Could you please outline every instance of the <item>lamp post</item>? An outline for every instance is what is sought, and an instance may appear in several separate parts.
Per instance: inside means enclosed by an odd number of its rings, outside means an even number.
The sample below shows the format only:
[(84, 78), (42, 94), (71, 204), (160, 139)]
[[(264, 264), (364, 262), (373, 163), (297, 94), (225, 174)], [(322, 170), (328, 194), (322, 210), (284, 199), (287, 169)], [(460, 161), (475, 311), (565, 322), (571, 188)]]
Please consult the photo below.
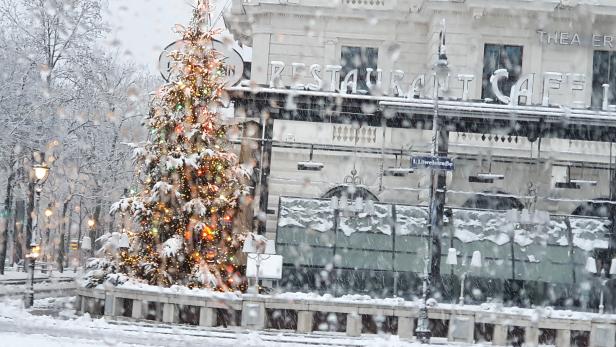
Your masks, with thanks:
[[(603, 315), (605, 306), (604, 305), (604, 290), (606, 285), (609, 280), (606, 275), (605, 270), (602, 266), (600, 273), (601, 290), (600, 295), (600, 300), (598, 308), (598, 313)], [(592, 256), (587, 258), (585, 269), (588, 272), (592, 274), (597, 274), (598, 270), (596, 264), (596, 259)], [(609, 276), (616, 275), (616, 259), (611, 259), (611, 265), (609, 271)]]
[[(32, 307), (34, 300), (34, 279), (35, 263), (36, 259), (39, 255), (40, 249), (36, 242), (36, 232), (38, 228), (38, 215), (36, 215), (34, 227), (29, 232), (30, 239), (29, 246), (29, 251), (27, 255), (29, 273), (25, 299), (24, 302), (26, 308)], [(32, 173), (33, 179), (32, 186), (35, 192), (35, 201), (34, 205), (37, 212), (40, 198), (40, 194), (42, 189), (42, 184), (48, 175), (49, 167), (45, 163), (41, 164), (36, 164), (32, 166)], [(30, 211), (32, 216), (34, 211)], [(44, 154), (40, 157), (44, 158)]]
[[(466, 276), (470, 273), (475, 269), (478, 269), (482, 267), (482, 257), (480, 251), (474, 251), (471, 258), (470, 269), (462, 273), (461, 277), (460, 285), (460, 289), (459, 304), (464, 306), (464, 298), (465, 282)], [(448, 256), (446, 261), (448, 265), (452, 265), (452, 267), (458, 264), (457, 261), (457, 252), (455, 248), (450, 248), (448, 252)]]
[(29, 245), (31, 251), (25, 256), (28, 260), (28, 271), (29, 271), (27, 284), (27, 288), (25, 292), (26, 295), (24, 303), (25, 307), (28, 308), (32, 307), (34, 302), (34, 281), (35, 261), (39, 254), (38, 252), (39, 248), (34, 241)]
[[(50, 219), (53, 214), (52, 206), (50, 202), (44, 212), (46, 219), (45, 243), (45, 248), (44, 246), (43, 251), (45, 254), (46, 252), (45, 257), (49, 257), (50, 255), (49, 247), (50, 233)], [(43, 244), (43, 239), (41, 236), (41, 244)]]
[[(86, 235), (85, 234), (80, 242), (79, 252), (80, 250), (79, 258), (80, 256), (80, 263), (83, 263), (83, 257), (85, 252), (90, 252), (92, 248), (92, 244), (91, 239), (89, 236)], [(85, 268), (86, 264), (79, 264)]]
[[(439, 230), (442, 224), (439, 217), (438, 209), (442, 209), (444, 204), (443, 197), (437, 197), (438, 184), (437, 180), (439, 176), (434, 168), (431, 168), (430, 174), (431, 176), (430, 201), (429, 217), (430, 221), (425, 260), (424, 275), (422, 289), (422, 304), (419, 310), (418, 324), (416, 330), (417, 339), (424, 344), (430, 342), (431, 332), (429, 328), (429, 324), (427, 304), (427, 299), (429, 295), (429, 289), (433, 274), (433, 254), (434, 235), (439, 235)], [(445, 23), (443, 19), (442, 28), (439, 37), (438, 55), (437, 60), (433, 67), (434, 84), (433, 89), (434, 109), (432, 131), (432, 144), (431, 153), (432, 157), (437, 156), (438, 146), (438, 139), (440, 131), (440, 123), (438, 118), (439, 102), (439, 91), (440, 87), (439, 80), (448, 78), (448, 63), (445, 44)], [(438, 259), (440, 259), (440, 252), (439, 250)]]
[(119, 252), (117, 256), (118, 257), (118, 261), (121, 261), (122, 257), (126, 255), (130, 247), (130, 243), (128, 235), (125, 231), (121, 234), (118, 244), (118, 246)]
[[(262, 262), (268, 260), (275, 254), (274, 243), (266, 238), (262, 235), (257, 235), (250, 233), (245, 240), (242, 251), (246, 253), (247, 259), (254, 260), (256, 269), (255, 274), (255, 284), (247, 289), (247, 292), (251, 294), (259, 294), (259, 281)], [(249, 272), (247, 269), (247, 277)]]
[(93, 249), (95, 245), (95, 241), (97, 237), (95, 234), (96, 224), (96, 220), (92, 216), (87, 220), (88, 232), (88, 236), (90, 240), (91, 246), (87, 251), (93, 256)]

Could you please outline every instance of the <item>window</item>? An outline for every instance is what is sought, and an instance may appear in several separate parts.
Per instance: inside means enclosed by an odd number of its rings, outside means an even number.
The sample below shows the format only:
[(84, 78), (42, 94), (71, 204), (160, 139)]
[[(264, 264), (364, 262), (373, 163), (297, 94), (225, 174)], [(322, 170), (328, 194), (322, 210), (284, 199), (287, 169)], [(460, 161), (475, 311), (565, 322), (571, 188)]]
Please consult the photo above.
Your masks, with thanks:
[(593, 70), (592, 93), (592, 97), (591, 104), (593, 108), (599, 108), (602, 106), (603, 96), (603, 84), (610, 84), (610, 92), (609, 99), (610, 105), (616, 98), (616, 52), (604, 51), (595, 51), (593, 58)]
[(347, 74), (354, 69), (358, 69), (358, 93), (368, 93), (369, 88), (367, 87), (366, 80), (366, 68), (372, 68), (374, 71), (371, 76), (372, 83), (376, 85), (376, 73), (378, 57), (378, 48), (362, 47), (355, 47), (343, 46), (341, 50), (341, 63), (342, 69), (340, 75), (340, 81), (342, 81)]
[(496, 99), (491, 87), (490, 78), (495, 70), (502, 69), (506, 69), (509, 73), (509, 78), (501, 80), (499, 84), (500, 89), (505, 95), (509, 95), (512, 87), (520, 76), (522, 68), (522, 62), (523, 46), (521, 46), (486, 44), (484, 48), (484, 62), (482, 86), (482, 98), (489, 98)]

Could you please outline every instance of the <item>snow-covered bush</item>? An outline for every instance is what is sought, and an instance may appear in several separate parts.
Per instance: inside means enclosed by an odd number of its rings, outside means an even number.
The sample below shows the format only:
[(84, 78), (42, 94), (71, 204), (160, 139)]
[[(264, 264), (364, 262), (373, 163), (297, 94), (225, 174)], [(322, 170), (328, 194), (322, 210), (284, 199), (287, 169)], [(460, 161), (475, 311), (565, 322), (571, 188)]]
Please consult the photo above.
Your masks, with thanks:
[(117, 260), (117, 256), (120, 249), (122, 238), (127, 236), (117, 232), (105, 234), (96, 240), (101, 243), (101, 247), (96, 252), (97, 258), (91, 258), (86, 265), (86, 272), (83, 279), (83, 287), (92, 288), (104, 283), (109, 283), (115, 285), (122, 284), (129, 280), (127, 275), (120, 272), (120, 266)]
[(117, 265), (115, 262), (105, 258), (91, 258), (86, 265), (86, 272), (83, 279), (83, 286), (87, 288), (92, 288), (104, 283), (108, 278), (116, 273), (117, 269)]

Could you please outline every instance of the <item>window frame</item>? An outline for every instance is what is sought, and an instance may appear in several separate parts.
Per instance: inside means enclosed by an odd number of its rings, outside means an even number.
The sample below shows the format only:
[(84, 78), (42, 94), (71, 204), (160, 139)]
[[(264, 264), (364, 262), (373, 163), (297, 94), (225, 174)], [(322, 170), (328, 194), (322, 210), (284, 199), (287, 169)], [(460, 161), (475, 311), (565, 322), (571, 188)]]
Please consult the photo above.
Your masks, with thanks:
[[(376, 85), (376, 70), (378, 69), (379, 57), (379, 47), (363, 45), (356, 45), (351, 43), (349, 44), (344, 44), (340, 45), (340, 66), (342, 67), (340, 71), (339, 84), (343, 81), (346, 74), (355, 69), (358, 69), (358, 83), (357, 90), (359, 94), (370, 94), (370, 92), (365, 81), (366, 79), (366, 68), (373, 68), (374, 71), (371, 77), (372, 82)], [(345, 50), (358, 49), (360, 56), (360, 65), (345, 65)], [(375, 54), (370, 55), (367, 50), (373, 50)], [(371, 66), (371, 59), (375, 66)]]
[[(591, 94), (591, 108), (599, 109), (602, 108), (603, 100), (603, 84), (606, 83), (610, 84), (610, 93), (608, 96), (608, 104), (611, 104), (616, 101), (616, 51), (605, 50), (601, 49), (596, 49), (592, 51), (592, 71)], [(606, 55), (607, 61), (607, 71), (600, 71), (603, 69), (596, 69), (598, 63), (596, 59), (598, 55)], [(608, 76), (604, 79), (599, 79), (596, 77), (601, 77), (603, 76)]]
[[(496, 98), (491, 89), (490, 77), (496, 70), (505, 68), (509, 73), (509, 78), (499, 82), (500, 88), (504, 95), (509, 95), (512, 87), (519, 79), (521, 77), (524, 63), (524, 44), (505, 44), (485, 42), (483, 46), (483, 61), (482, 70), (481, 99), (491, 98), (496, 102)], [(513, 66), (514, 70), (507, 68), (505, 61), (504, 63), (502, 56), (506, 51), (508, 49), (519, 49), (519, 56), (517, 58), (519, 65), (515, 65), (515, 61), (510, 62)], [(498, 54), (494, 68), (490, 73), (487, 67), (487, 55), (490, 47), (498, 48)], [(515, 71), (515, 66), (519, 66), (518, 71)], [(509, 60), (513, 60), (510, 57)]]

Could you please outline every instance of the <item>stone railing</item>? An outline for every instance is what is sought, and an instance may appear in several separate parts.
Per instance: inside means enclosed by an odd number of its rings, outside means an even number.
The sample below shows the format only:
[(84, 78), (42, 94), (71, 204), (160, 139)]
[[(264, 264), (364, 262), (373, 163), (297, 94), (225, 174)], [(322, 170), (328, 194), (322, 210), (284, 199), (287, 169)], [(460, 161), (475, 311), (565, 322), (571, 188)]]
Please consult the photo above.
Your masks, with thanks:
[[(304, 294), (259, 295), (216, 293), (190, 290), (174, 291), (169, 289), (109, 287), (109, 288), (77, 289), (77, 308), (79, 312), (115, 319), (160, 321), (166, 323), (189, 324), (207, 327), (224, 326), (236, 326), (252, 330), (275, 329), (294, 330), (299, 333), (311, 333), (315, 331), (329, 331), (344, 332), (349, 336), (358, 336), (379, 331), (398, 335), (401, 339), (413, 339), (419, 308), (418, 302), (410, 302), (399, 299), (369, 299), (362, 297), (337, 298)], [(491, 304), (483, 306), (439, 304), (429, 308), (429, 318), (434, 337), (446, 338), (450, 342), (472, 343), (477, 342), (490, 342), (494, 346), (504, 346), (516, 341), (525, 346), (554, 345), (560, 347), (580, 346), (611, 347), (615, 346), (616, 330), (616, 316), (553, 310), (549, 308), (533, 309), (506, 308)]]

